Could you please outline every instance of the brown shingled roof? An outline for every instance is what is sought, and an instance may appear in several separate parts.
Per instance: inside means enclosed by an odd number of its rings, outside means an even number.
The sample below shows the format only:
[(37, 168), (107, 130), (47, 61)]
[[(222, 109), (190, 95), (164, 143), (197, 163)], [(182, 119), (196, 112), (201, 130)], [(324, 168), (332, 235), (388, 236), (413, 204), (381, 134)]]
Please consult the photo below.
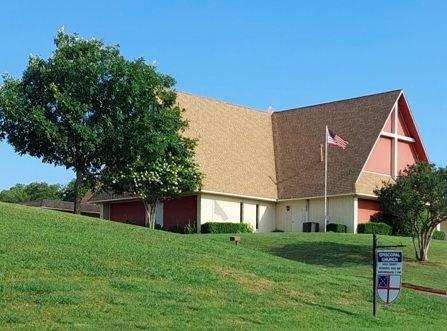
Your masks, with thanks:
[(273, 126), (278, 194), (278, 199), (301, 198), (322, 196), (324, 191), (324, 163), (320, 159), (320, 144), (324, 144), (325, 134), (325, 125), (350, 142), (346, 150), (330, 147), (328, 159), (328, 195), (355, 193), (355, 183), (368, 156), (389, 114), (402, 90), (388, 92), (367, 96), (273, 113)]
[[(196, 149), (196, 159), (204, 176), (201, 190), (248, 196), (275, 200), (277, 196), (276, 179), (271, 116), (265, 112), (212, 99), (198, 96), (183, 92), (177, 92), (177, 101), (180, 107), (186, 109), (182, 116), (189, 121), (189, 126), (184, 135), (199, 140)], [(105, 192), (96, 194), (90, 202), (131, 198), (130, 194), (118, 195)]]
[(177, 100), (180, 106), (185, 109), (183, 116), (189, 120), (189, 127), (185, 135), (198, 139), (198, 144), (196, 148), (196, 158), (201, 170), (205, 174), (202, 190), (266, 198), (276, 199), (277, 191), (275, 184), (276, 180), (271, 116), (265, 112), (258, 111), (248, 108), (227, 103), (178, 91)]
[[(25, 205), (44, 208), (48, 209), (52, 209), (56, 210), (63, 211), (73, 212), (74, 208), (74, 203), (69, 201), (42, 199), (44, 200), (37, 200), (31, 201), (24, 203)], [(81, 203), (81, 213), (90, 214), (98, 214), (99, 216), (100, 211), (98, 206), (94, 204), (86, 203)]]
[[(330, 147), (329, 151), (328, 182), (328, 195), (356, 193), (355, 184), (363, 166), (389, 114), (402, 90), (397, 90), (383, 93), (288, 110), (276, 112), (272, 115), (256, 110), (182, 92), (178, 92), (177, 97), (178, 104), (185, 109), (183, 116), (189, 121), (190, 126), (185, 134), (190, 137), (197, 138), (196, 158), (201, 170), (205, 175), (202, 190), (272, 199), (289, 199), (322, 196), (324, 189), (324, 162), (320, 162), (320, 144), (324, 143), (325, 125), (350, 142), (348, 148), (344, 150)], [(94, 196), (90, 201), (97, 201), (130, 197), (129, 195), (117, 196), (106, 193), (102, 193)]]

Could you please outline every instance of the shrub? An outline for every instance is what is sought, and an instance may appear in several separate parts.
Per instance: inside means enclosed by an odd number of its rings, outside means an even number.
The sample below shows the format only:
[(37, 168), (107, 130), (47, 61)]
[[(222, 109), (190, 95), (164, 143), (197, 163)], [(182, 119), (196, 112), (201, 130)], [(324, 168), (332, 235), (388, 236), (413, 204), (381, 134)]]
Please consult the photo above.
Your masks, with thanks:
[(327, 223), (326, 230), (328, 232), (345, 233), (347, 232), (347, 226), (343, 224), (337, 223), (329, 223), (328, 225)]
[(371, 223), (359, 224), (358, 227), (358, 233), (372, 234), (391, 235), (392, 233), (392, 227), (386, 223), (382, 223), (370, 222)]
[(445, 240), (445, 236), (446, 236), (445, 232), (441, 231), (434, 231), (432, 237), (432, 239), (441, 240)]
[(204, 233), (250, 233), (254, 231), (250, 225), (251, 224), (243, 223), (227, 223), (213, 222), (209, 222), (204, 224), (201, 226), (201, 232)]
[(184, 229), (184, 233), (187, 234), (192, 234), (197, 233), (197, 229), (195, 224), (187, 224)]
[(374, 223), (385, 223), (392, 227), (392, 235), (400, 236), (404, 236), (411, 237), (412, 235), (412, 230), (411, 226), (408, 225), (410, 224), (403, 223), (397, 220), (394, 216), (381, 212), (372, 216), (370, 221)]
[(177, 233), (182, 234), (184, 233), (184, 227), (183, 227), (179, 225), (173, 225), (175, 226), (167, 227), (163, 227), (163, 230), (169, 232)]

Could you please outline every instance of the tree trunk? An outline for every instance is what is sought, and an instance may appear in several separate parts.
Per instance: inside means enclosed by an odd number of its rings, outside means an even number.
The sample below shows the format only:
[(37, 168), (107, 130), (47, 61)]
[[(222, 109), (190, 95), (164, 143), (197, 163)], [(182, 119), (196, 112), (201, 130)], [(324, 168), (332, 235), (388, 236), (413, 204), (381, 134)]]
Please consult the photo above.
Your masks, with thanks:
[(76, 176), (74, 192), (75, 197), (74, 200), (74, 214), (81, 214), (81, 204), (82, 196), (81, 192), (82, 182), (82, 175), (80, 171), (78, 170), (76, 170)]
[(418, 238), (418, 250), (416, 256), (416, 258), (420, 261), (428, 261), (428, 253), (429, 247), (431, 242), (433, 229), (428, 229), (428, 230), (421, 233)]
[(145, 220), (145, 226), (150, 228), (151, 229), (155, 229), (155, 220), (156, 202), (152, 202), (144, 200), (143, 199), (143, 204), (145, 208), (146, 215)]
[(417, 260), (420, 260), (419, 253), (419, 240), (416, 241), (416, 238), (414, 234), (413, 233), (412, 239), (414, 250), (415, 256)]
[(428, 259), (428, 247), (422, 247), (420, 253), (420, 261), (427, 261)]

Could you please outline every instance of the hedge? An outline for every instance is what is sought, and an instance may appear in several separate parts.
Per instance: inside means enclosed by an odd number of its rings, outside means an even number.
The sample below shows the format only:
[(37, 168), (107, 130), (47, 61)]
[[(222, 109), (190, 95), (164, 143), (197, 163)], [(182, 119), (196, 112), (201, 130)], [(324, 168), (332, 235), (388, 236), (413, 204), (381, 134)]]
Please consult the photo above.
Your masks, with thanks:
[(237, 222), (239, 223), (231, 223), (225, 222), (227, 223), (213, 222), (209, 222), (204, 224), (201, 226), (201, 232), (204, 233), (249, 233), (253, 232), (253, 230), (250, 224)]
[(335, 223), (329, 223), (328, 225), (327, 223), (326, 230), (328, 232), (345, 233), (347, 232), (347, 226), (343, 224)]
[(371, 223), (360, 224), (358, 225), (357, 232), (359, 233), (372, 234), (391, 235), (392, 233), (392, 227), (389, 225), (385, 223), (381, 223), (369, 222)]
[(445, 240), (446, 235), (445, 232), (441, 231), (434, 231), (432, 237), (433, 239), (440, 240)]

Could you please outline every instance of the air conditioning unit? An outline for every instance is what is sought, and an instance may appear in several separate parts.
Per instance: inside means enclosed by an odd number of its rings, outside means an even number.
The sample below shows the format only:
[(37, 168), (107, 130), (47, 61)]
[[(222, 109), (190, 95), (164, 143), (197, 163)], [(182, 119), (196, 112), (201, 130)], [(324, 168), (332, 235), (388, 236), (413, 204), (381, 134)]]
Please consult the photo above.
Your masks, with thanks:
[(319, 223), (317, 222), (304, 222), (303, 225), (303, 232), (319, 232)]

